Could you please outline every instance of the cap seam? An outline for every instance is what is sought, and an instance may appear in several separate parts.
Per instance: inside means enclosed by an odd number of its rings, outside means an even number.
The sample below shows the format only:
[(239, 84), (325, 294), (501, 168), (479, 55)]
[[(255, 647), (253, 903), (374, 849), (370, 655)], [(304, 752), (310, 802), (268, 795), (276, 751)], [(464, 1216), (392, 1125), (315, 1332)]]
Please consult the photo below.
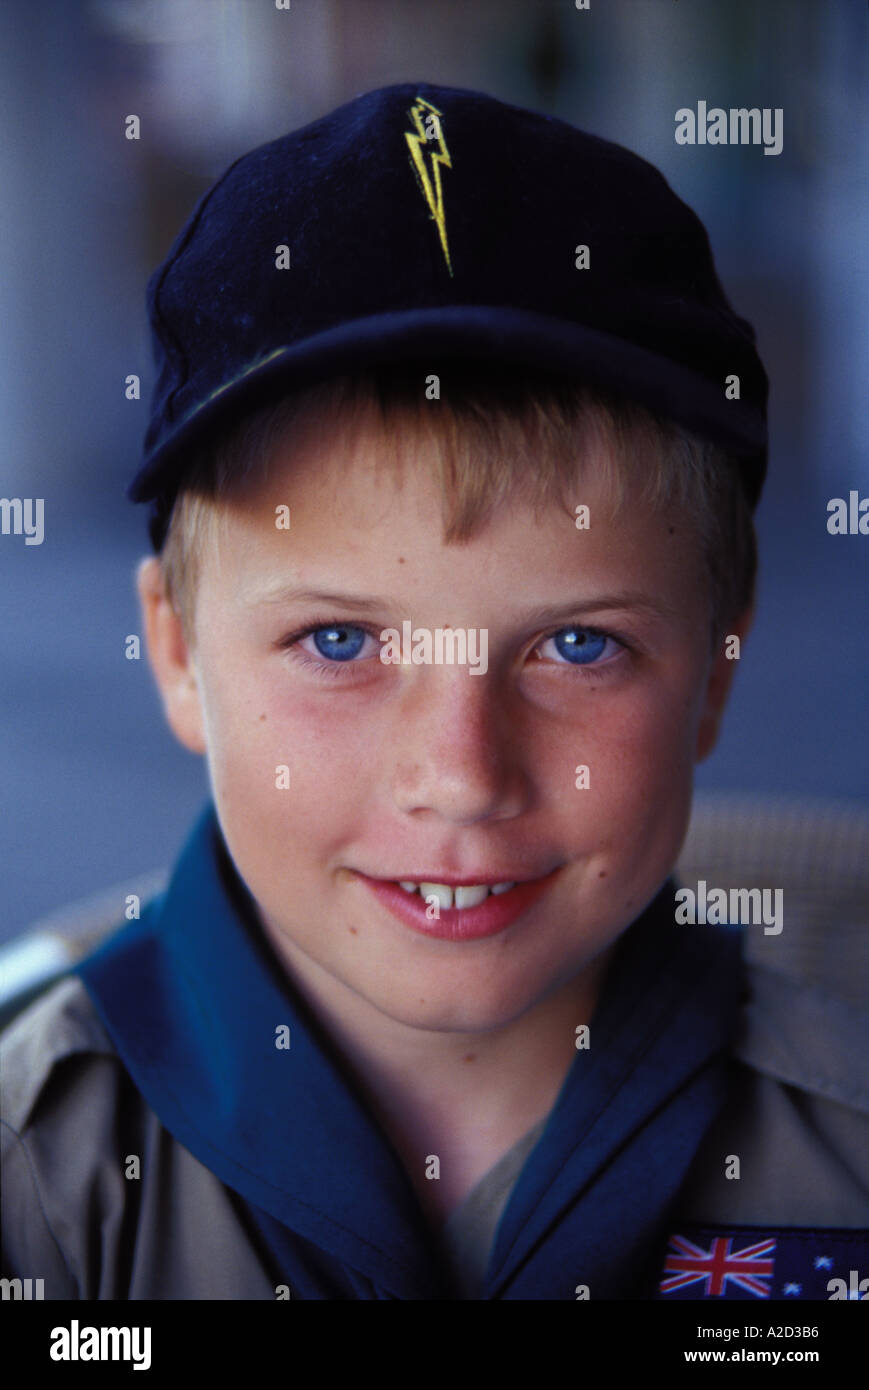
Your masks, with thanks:
[(160, 297), (169, 274), (175, 267), (188, 247), (199, 226), (209, 204), (230, 175), (243, 160), (249, 157), (249, 151), (238, 156), (228, 167), (220, 178), (204, 193), (181, 241), (163, 269), (156, 283), (152, 300), (155, 315), (166, 337), (170, 342), (175, 359), (183, 367), (183, 376), (172, 388), (165, 404), (165, 413), (172, 419), (174, 400), (189, 378), (189, 358), (174, 329), (170, 326), (160, 302)]

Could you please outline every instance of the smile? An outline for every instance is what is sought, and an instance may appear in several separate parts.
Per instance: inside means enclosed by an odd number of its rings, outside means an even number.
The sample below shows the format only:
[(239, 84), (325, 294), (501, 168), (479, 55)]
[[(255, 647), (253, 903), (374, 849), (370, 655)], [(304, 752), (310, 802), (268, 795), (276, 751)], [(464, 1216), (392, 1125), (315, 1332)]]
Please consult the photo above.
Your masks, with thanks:
[(517, 885), (512, 881), (490, 884), (452, 885), (434, 882), (415, 883), (409, 880), (399, 880), (399, 885), (406, 893), (417, 894), (426, 900), (435, 897), (441, 910), (454, 908), (463, 909), (475, 907), (484, 901), (490, 894), (497, 896), (509, 891)]
[(498, 934), (512, 925), (548, 890), (562, 865), (541, 877), (520, 881), (501, 881), (474, 883), (374, 879), (359, 872), (358, 876), (392, 917), (419, 934), (456, 942), (477, 939)]

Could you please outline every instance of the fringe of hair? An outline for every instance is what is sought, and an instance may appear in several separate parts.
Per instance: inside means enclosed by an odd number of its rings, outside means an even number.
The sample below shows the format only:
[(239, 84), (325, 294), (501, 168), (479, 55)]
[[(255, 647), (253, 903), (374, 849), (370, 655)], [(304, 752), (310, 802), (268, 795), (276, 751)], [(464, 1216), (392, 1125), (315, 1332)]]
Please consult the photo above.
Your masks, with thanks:
[(729, 626), (753, 601), (757, 562), (754, 527), (735, 462), (726, 450), (625, 398), (550, 376), (486, 373), (479, 367), (457, 372), (444, 398), (435, 402), (421, 397), (419, 371), (375, 370), (331, 380), (297, 392), (246, 417), (235, 430), (215, 444), (201, 448), (191, 460), (175, 503), (161, 557), (167, 592), (180, 615), (188, 641), (192, 640), (195, 594), (205, 552), (222, 515), (220, 500), (238, 493), (247, 483), (266, 478), (279, 443), (291, 448), (293, 433), (317, 419), (339, 422), (351, 437), (373, 419), (384, 435), (378, 466), (401, 471), (408, 436), (430, 442), (440, 483), (444, 543), (469, 540), (505, 500), (516, 495), (539, 511), (556, 503), (572, 516), (584, 474), (591, 469), (601, 481), (614, 518), (627, 503), (657, 512), (671, 505), (685, 508), (696, 525), (706, 561), (709, 584), (711, 645), (715, 646)]

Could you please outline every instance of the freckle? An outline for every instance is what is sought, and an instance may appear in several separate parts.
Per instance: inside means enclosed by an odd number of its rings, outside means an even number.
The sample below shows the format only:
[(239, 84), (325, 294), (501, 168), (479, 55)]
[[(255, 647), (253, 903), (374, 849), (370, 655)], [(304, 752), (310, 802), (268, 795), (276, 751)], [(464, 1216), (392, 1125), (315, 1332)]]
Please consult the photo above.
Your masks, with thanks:
[(467, 1054), (462, 1060), (467, 1063), (475, 1061), (475, 1054)]
[(402, 564), (406, 562), (405, 561), (404, 557), (400, 556), (398, 558), (398, 563)]
[(351, 925), (348, 929), (351, 934), (358, 934), (357, 930), (358, 929)]
[(266, 720), (266, 715), (267, 714), (263, 713), (259, 716), (260, 722), (265, 722)]

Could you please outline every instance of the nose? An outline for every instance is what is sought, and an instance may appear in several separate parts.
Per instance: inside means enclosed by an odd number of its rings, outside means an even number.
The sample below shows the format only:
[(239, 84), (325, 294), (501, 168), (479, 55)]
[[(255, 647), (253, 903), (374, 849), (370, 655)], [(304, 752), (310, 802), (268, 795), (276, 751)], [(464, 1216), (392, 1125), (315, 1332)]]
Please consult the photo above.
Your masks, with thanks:
[(391, 752), (392, 793), (395, 804), (405, 814), (429, 813), (457, 826), (516, 817), (529, 805), (532, 784), (523, 763), (520, 719), (491, 671), (473, 676), (467, 668), (427, 666), (414, 671), (402, 702)]

